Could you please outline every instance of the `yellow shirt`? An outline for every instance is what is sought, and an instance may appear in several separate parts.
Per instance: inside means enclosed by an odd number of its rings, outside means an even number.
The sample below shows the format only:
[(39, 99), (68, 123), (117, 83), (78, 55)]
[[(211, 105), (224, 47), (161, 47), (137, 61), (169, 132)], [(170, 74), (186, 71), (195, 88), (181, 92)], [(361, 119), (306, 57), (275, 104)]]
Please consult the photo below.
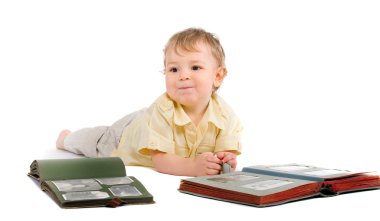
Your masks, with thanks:
[(231, 151), (240, 155), (241, 147), (240, 139), (242, 130), (242, 126), (239, 120), (230, 107), (216, 94), (212, 96), (206, 111), (197, 128), (193, 123), (180, 104), (173, 101), (165, 93), (161, 96), (141, 115), (132, 121), (124, 130), (119, 144), (117, 149), (113, 151), (112, 156), (120, 156), (126, 165), (132, 165), (153, 166), (150, 154), (150, 150), (156, 150), (188, 158), (193, 157), (204, 152), (210, 152)]

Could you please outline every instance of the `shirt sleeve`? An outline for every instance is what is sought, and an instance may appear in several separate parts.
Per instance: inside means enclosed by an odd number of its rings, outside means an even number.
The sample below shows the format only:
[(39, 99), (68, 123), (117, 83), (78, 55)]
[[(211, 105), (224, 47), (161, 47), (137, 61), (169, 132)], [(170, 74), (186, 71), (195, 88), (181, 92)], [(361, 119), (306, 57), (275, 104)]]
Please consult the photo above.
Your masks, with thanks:
[(137, 149), (138, 152), (144, 155), (150, 155), (151, 150), (156, 150), (162, 152), (175, 154), (175, 144), (173, 138), (173, 130), (170, 122), (171, 122), (167, 112), (165, 113), (161, 108), (157, 106), (152, 107), (152, 110), (147, 112), (147, 115), (143, 121), (141, 137)]
[(241, 141), (241, 136), (243, 129), (243, 127), (240, 121), (236, 115), (232, 114), (229, 118), (225, 128), (221, 130), (216, 139), (215, 153), (216, 152), (227, 151), (231, 151), (238, 155), (241, 154), (241, 148), (242, 150)]

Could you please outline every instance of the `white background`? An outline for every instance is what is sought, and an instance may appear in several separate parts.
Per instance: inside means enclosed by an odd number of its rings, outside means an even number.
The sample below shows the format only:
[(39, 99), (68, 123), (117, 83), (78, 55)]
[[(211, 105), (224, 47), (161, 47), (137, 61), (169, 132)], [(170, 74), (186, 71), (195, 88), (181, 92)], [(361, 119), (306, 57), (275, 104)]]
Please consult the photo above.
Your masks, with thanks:
[[(363, 214), (375, 215), (380, 192), (374, 191), (318, 200), (305, 201), (266, 209), (260, 209), (184, 196), (175, 190), (179, 184), (179, 178), (152, 172), (142, 178), (148, 189), (162, 201), (148, 207), (133, 206), (116, 209), (61, 210), (26, 177), (31, 160), (56, 156), (55, 139), (60, 130), (111, 124), (126, 114), (149, 105), (164, 92), (163, 59), (162, 49), (171, 34), (189, 27), (200, 27), (218, 35), (226, 52), (228, 75), (219, 93), (234, 109), (244, 123), (243, 154), (238, 158), (240, 167), (258, 164), (271, 164), (295, 162), (355, 171), (380, 170), (380, 162), (377, 154), (380, 144), (380, 3), (376, 1), (300, 1), (171, 1), (167, 0), (113, 1), (13, 1), (0, 2), (0, 85), (1, 109), (0, 116), (2, 189), (1, 215), (12, 217), (26, 215), (41, 219), (81, 219), (115, 217), (122, 219), (136, 218), (138, 214), (151, 219), (162, 218), (179, 219), (231, 219), (241, 213), (244, 218), (285, 218), (304, 211), (309, 219), (354, 219)], [(171, 193), (162, 193), (160, 189), (148, 185), (151, 183), (165, 188)], [(173, 217), (175, 211), (182, 213)]]

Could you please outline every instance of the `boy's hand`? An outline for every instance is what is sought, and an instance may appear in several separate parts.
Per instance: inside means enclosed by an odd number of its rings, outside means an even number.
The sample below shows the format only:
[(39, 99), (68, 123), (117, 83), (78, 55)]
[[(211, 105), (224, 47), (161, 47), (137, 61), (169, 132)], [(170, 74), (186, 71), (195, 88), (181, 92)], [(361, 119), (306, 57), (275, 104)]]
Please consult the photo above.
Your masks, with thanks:
[(220, 173), (222, 161), (212, 153), (210, 152), (206, 152), (199, 155), (194, 159), (195, 167), (194, 166), (195, 172), (195, 176), (211, 175), (215, 175)]
[(235, 171), (237, 165), (236, 154), (229, 152), (218, 152), (216, 155), (218, 159), (222, 161), (222, 163), (227, 163), (231, 166), (231, 170), (234, 171)]

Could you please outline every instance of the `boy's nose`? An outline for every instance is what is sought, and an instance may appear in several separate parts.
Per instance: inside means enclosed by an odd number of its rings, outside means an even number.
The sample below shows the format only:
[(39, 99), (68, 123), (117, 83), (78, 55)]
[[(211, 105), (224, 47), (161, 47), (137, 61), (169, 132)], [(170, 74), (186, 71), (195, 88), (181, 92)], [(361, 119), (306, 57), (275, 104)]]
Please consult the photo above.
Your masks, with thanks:
[(189, 80), (190, 78), (190, 73), (187, 71), (181, 71), (179, 76), (180, 80)]

